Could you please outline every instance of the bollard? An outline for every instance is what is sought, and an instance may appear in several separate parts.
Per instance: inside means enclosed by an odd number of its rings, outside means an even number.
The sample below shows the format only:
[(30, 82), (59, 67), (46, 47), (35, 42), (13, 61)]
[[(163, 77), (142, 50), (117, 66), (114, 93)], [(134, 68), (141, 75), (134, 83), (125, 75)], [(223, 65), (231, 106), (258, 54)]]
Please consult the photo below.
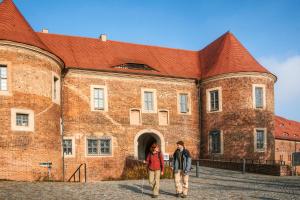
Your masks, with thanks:
[(246, 161), (247, 160), (243, 159), (243, 172), (241, 173), (245, 174), (246, 168)]
[(196, 177), (200, 178), (198, 177), (200, 177), (200, 168), (199, 161), (197, 161), (196, 166)]

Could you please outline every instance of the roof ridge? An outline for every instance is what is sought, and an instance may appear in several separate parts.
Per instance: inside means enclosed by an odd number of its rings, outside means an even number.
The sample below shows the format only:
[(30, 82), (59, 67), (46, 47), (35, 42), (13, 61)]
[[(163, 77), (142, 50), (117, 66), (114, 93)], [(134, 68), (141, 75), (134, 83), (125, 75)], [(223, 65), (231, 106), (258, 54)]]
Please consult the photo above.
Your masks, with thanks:
[[(173, 50), (185, 51), (189, 52), (196, 53), (202, 50), (192, 50), (177, 48), (160, 46), (156, 45), (142, 44), (138, 43), (128, 42), (113, 40), (108, 40), (105, 42), (120, 43), (131, 45), (143, 46), (148, 47), (155, 48), (159, 48)], [(89, 39), (99, 41), (102, 41), (97, 38), (89, 37), (84, 36), (70, 35), (55, 33), (48, 33), (36, 32), (38, 35), (43, 34), (65, 37), (72, 37), (76, 38)]]

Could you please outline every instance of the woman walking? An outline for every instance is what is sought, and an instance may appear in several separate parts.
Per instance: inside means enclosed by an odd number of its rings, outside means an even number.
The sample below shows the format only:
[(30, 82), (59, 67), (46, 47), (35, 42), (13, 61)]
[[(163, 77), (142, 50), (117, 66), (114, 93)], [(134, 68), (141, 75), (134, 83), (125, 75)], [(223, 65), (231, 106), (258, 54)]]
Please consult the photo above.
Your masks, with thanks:
[(150, 152), (147, 156), (147, 157), (146, 161), (149, 173), (149, 182), (152, 187), (153, 194), (152, 196), (153, 198), (157, 198), (159, 194), (160, 175), (163, 175), (164, 173), (164, 163), (163, 156), (159, 149), (159, 146), (155, 143), (151, 145)]

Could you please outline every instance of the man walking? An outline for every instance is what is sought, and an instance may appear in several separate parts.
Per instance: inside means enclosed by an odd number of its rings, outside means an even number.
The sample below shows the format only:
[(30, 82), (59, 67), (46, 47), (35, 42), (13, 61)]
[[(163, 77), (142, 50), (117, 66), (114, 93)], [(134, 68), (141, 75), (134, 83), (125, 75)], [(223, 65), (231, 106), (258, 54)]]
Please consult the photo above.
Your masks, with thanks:
[(190, 172), (191, 168), (191, 157), (189, 152), (186, 148), (185, 150), (184, 142), (182, 141), (178, 141), (177, 144), (177, 148), (173, 155), (173, 166), (175, 183), (176, 191), (176, 196), (179, 197), (185, 198), (187, 197), (188, 189), (188, 180), (189, 176), (188, 173)]
[(159, 149), (159, 146), (155, 143), (151, 145), (150, 152), (147, 157), (146, 162), (148, 167), (149, 177), (149, 182), (152, 187), (153, 194), (152, 196), (153, 198), (157, 198), (159, 194), (160, 176), (163, 175), (164, 171), (164, 163), (163, 156)]

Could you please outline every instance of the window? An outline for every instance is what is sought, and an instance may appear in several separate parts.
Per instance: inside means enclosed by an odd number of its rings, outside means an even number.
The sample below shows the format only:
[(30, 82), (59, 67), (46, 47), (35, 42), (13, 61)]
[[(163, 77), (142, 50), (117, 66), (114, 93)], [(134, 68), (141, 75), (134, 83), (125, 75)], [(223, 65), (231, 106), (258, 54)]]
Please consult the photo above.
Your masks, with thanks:
[(213, 131), (209, 133), (210, 141), (210, 152), (214, 154), (214, 153), (218, 153), (219, 154), (223, 152), (222, 147), (222, 139), (221, 132), (219, 131)]
[(97, 110), (104, 110), (104, 89), (102, 88), (94, 88), (94, 109)]
[(16, 116), (16, 126), (23, 126), (28, 127), (29, 123), (29, 114), (27, 114), (17, 113)]
[(255, 84), (253, 86), (253, 105), (255, 109), (264, 109), (266, 104), (265, 101), (266, 97), (265, 96), (265, 85), (261, 85)]
[(208, 112), (217, 112), (222, 111), (222, 99), (221, 88), (220, 87), (216, 88), (208, 89), (206, 93), (207, 97), (207, 108)]
[(105, 139), (87, 139), (87, 154), (89, 155), (100, 156), (111, 155), (112, 153), (111, 148), (111, 139), (103, 138)]
[(180, 111), (181, 113), (185, 113), (189, 112), (188, 103), (188, 94), (182, 94), (178, 95), (180, 96)]
[(64, 139), (63, 142), (63, 152), (65, 156), (71, 156), (73, 153), (73, 144), (72, 139)]
[(140, 125), (142, 124), (141, 119), (141, 113), (139, 109), (131, 109), (130, 112), (130, 124), (133, 125)]
[(281, 162), (283, 159), (283, 155), (281, 153), (280, 158)]
[(212, 90), (214, 91), (210, 91), (210, 103), (211, 111), (218, 111), (219, 109), (219, 95), (218, 90)]
[(255, 151), (265, 151), (266, 147), (266, 129), (255, 129)]
[(52, 78), (53, 79), (52, 82), (52, 98), (53, 102), (58, 103), (56, 104), (60, 104), (60, 81), (59, 76), (53, 73)]
[(167, 110), (160, 110), (158, 114), (159, 114), (158, 119), (159, 117), (159, 125), (168, 125), (169, 123), (169, 114)]
[(59, 90), (58, 85), (58, 80), (60, 80), (56, 77), (54, 77), (54, 99), (56, 100), (58, 97), (58, 93), (57, 95), (58, 92), (58, 88)]
[(153, 111), (153, 92), (145, 91), (144, 94), (144, 104), (145, 110), (149, 111)]
[(154, 69), (145, 64), (133, 63), (126, 63), (119, 65), (112, 68), (127, 69), (138, 70), (153, 71), (158, 71)]
[(107, 89), (107, 88), (108, 87), (104, 86), (92, 85), (91, 88), (91, 107), (92, 111), (107, 111), (108, 109)]
[(7, 67), (4, 65), (0, 65), (0, 91), (6, 91), (8, 90), (7, 75)]
[(34, 112), (31, 110), (22, 109), (12, 108), (11, 111), (11, 129), (14, 131), (28, 131), (33, 132), (34, 130)]
[(153, 113), (157, 112), (156, 94), (156, 90), (154, 89), (142, 89), (142, 102), (143, 112), (148, 113)]

